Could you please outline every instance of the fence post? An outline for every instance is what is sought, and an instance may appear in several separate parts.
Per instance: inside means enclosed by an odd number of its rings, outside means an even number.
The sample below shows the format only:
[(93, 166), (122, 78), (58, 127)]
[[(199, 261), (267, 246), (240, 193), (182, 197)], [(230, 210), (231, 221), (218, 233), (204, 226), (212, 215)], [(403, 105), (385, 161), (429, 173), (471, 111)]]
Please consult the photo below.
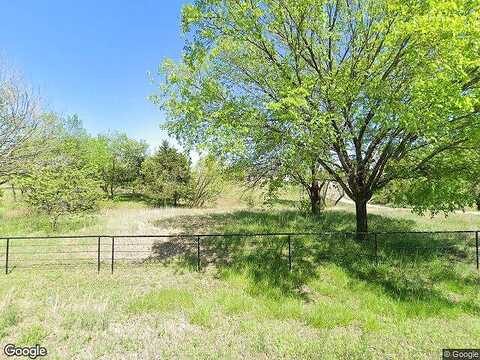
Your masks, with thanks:
[(101, 243), (101, 238), (102, 237), (98, 236), (97, 243), (97, 273), (100, 273), (100, 261)]
[(114, 249), (115, 243), (115, 239), (112, 235), (111, 240), (112, 240), (111, 243), (111, 272), (113, 275), (114, 269)]
[(292, 265), (291, 248), (291, 236), (289, 233), (288, 238), (288, 261), (289, 271), (293, 270), (292, 269)]
[(9, 261), (9, 246), (10, 240), (8, 237), (6, 240), (6, 252), (5, 269), (5, 274), (8, 275)]
[(200, 258), (200, 236), (197, 236), (197, 271), (200, 271), (200, 263), (201, 265)]
[(476, 267), (478, 271), (479, 269), (479, 233), (480, 232), (476, 231), (476, 262)]

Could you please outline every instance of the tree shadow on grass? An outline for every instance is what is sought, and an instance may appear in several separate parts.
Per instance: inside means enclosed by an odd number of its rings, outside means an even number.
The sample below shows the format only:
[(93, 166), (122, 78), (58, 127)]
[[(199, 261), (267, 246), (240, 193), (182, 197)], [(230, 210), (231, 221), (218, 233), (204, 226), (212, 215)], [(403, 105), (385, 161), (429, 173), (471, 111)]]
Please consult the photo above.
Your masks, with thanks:
[(275, 206), (275, 205), (293, 208), (299, 208), (301, 204), (301, 201), (297, 200), (285, 199), (272, 199), (268, 201), (268, 204)]
[[(213, 266), (221, 272), (225, 269), (247, 275), (254, 284), (276, 290), (286, 296), (306, 298), (303, 287), (318, 277), (317, 267), (322, 264), (335, 264), (344, 270), (350, 277), (368, 283), (393, 298), (411, 307), (413, 314), (433, 315), (454, 309), (480, 314), (480, 308), (476, 302), (470, 299), (452, 299), (434, 286), (437, 281), (450, 281), (465, 289), (480, 285), (474, 275), (463, 275), (453, 270), (452, 264), (471, 261), (471, 234), (378, 234), (376, 247), (373, 232), (411, 232), (415, 224), (412, 220), (394, 219), (372, 214), (369, 219), (372, 233), (361, 242), (354, 237), (355, 215), (344, 211), (329, 211), (317, 216), (288, 210), (271, 212), (257, 211), (240, 211), (224, 214), (215, 214), (196, 216), (183, 216), (157, 222), (158, 226), (182, 228), (185, 234), (197, 234), (218, 233), (226, 236), (201, 237), (201, 267)], [(176, 247), (184, 266), (195, 267), (198, 258), (196, 244), (185, 246), (185, 238), (171, 239), (176, 245), (157, 244), (153, 252), (165, 262), (170, 262), (173, 257), (161, 255), (166, 245)], [(257, 236), (249, 237), (235, 234), (286, 233), (292, 232), (313, 233), (333, 232), (329, 234), (313, 235), (299, 235), (290, 237), (290, 256), (293, 271), (289, 271), (288, 236)], [(336, 232), (350, 232), (350, 234), (340, 234)]]
[(115, 194), (114, 201), (119, 202), (135, 202), (143, 204), (149, 206), (155, 206), (155, 200), (147, 195), (140, 193), (129, 192), (127, 193), (121, 193)]
[[(182, 228), (184, 233), (197, 234), (220, 233), (224, 234), (239, 233), (268, 233), (291, 232), (355, 232), (355, 214), (345, 211), (326, 211), (318, 215), (314, 215), (294, 210), (256, 211), (243, 210), (227, 213), (215, 214), (178, 216), (174, 218), (168, 218), (156, 221), (154, 225), (166, 228)], [(369, 218), (371, 231), (408, 231), (412, 229), (415, 223), (411, 220), (401, 219), (394, 219), (372, 214)]]
[(160, 200), (142, 193), (128, 192), (124, 193), (119, 193), (114, 195), (114, 201), (119, 203), (126, 202), (126, 203), (133, 202), (139, 203), (147, 206), (156, 208), (161, 207), (186, 207), (186, 205), (181, 203), (174, 206), (173, 201), (169, 200)]

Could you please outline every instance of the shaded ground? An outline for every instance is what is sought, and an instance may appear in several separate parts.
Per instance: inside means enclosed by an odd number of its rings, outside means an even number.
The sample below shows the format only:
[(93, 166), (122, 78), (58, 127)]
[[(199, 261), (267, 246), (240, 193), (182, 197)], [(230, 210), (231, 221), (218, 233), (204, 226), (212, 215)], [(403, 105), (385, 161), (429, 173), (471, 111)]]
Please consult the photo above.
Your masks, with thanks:
[[(130, 251), (129, 242), (141, 239), (134, 234), (150, 233), (159, 235), (144, 246), (149, 255), (136, 256), (143, 264), (118, 261), (114, 275), (110, 275), (108, 264), (103, 264), (99, 276), (94, 266), (66, 269), (34, 270), (18, 269), (0, 279), (0, 342), (32, 346), (37, 343), (47, 347), (52, 358), (65, 359), (211, 359), (214, 353), (220, 358), (331, 359), (429, 359), (441, 357), (441, 349), (458, 347), (475, 348), (480, 332), (480, 307), (479, 276), (473, 267), (472, 237), (447, 235), (391, 235), (378, 238), (378, 264), (375, 260), (372, 237), (361, 243), (351, 236), (300, 236), (291, 238), (292, 272), (288, 266), (288, 238), (284, 236), (247, 238), (240, 236), (201, 238), (201, 272), (197, 274), (197, 239), (179, 236), (185, 233), (228, 233), (352, 231), (355, 223), (351, 209), (333, 210), (316, 217), (289, 210), (226, 210), (153, 209), (138, 205), (120, 205), (103, 211), (99, 222), (81, 230), (85, 233), (132, 233), (132, 238), (116, 242), (119, 251)], [(421, 218), (390, 210), (371, 217), (371, 229), (404, 231), (454, 227), (458, 218), (457, 228), (471, 228), (470, 218), (455, 216), (446, 220)], [(172, 238), (160, 237), (164, 233), (177, 234)]]
[[(201, 262), (202, 268), (213, 264), (220, 274), (225, 270), (246, 273), (253, 282), (278, 290), (285, 296), (309, 297), (305, 287), (319, 276), (318, 267), (324, 264), (334, 264), (344, 270), (350, 277), (366, 281), (394, 299), (403, 301), (408, 304), (413, 302), (424, 311), (441, 312), (455, 307), (479, 315), (480, 308), (475, 299), (458, 296), (452, 297), (435, 288), (435, 283), (440, 280), (447, 280), (460, 288), (473, 291), (480, 283), (474, 271), (474, 234), (451, 234), (447, 233), (429, 234), (377, 234), (377, 250), (373, 234), (359, 243), (353, 234), (326, 234), (315, 236), (295, 236), (290, 239), (293, 272), (289, 271), (288, 250), (288, 236), (265, 236), (247, 237), (233, 234), (281, 232), (301, 232), (354, 231), (354, 214), (343, 211), (329, 211), (319, 216), (303, 215), (295, 211), (238, 211), (227, 214), (213, 214), (198, 216), (183, 216), (155, 221), (155, 225), (165, 228), (183, 228), (185, 234), (205, 234), (209, 233), (232, 234), (228, 236), (201, 237)], [(186, 267), (195, 268), (197, 259), (196, 238), (175, 238), (168, 241), (156, 243), (152, 249), (157, 260), (167, 264), (180, 258)], [(410, 220), (390, 218), (372, 214), (370, 221), (372, 231), (383, 232), (387, 231), (406, 232), (414, 230), (416, 224)]]
[[(246, 233), (256, 232), (260, 233), (271, 232), (350, 232), (355, 231), (355, 217), (353, 213), (342, 210), (330, 210), (316, 216), (294, 210), (256, 211), (241, 210), (227, 213), (207, 214), (202, 216), (194, 215), (179, 216), (157, 220), (153, 224), (158, 227), (169, 228), (181, 228), (184, 233), (201, 234), (214, 232), (229, 233), (229, 232)], [(415, 221), (405, 219), (398, 219), (377, 215), (370, 215), (369, 222), (371, 231), (410, 231), (414, 229)]]

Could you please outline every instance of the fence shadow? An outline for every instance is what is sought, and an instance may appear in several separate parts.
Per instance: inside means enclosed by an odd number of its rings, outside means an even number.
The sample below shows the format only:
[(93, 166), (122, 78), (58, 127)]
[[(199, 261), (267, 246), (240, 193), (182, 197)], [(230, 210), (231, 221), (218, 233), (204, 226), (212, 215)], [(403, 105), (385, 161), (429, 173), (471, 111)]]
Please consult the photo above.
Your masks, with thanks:
[[(241, 210), (228, 213), (196, 215), (185, 215), (154, 221), (153, 224), (162, 228), (169, 228), (182, 229), (182, 233), (196, 234), (219, 233), (267, 233), (290, 232), (355, 232), (355, 215), (349, 211), (333, 210), (325, 211), (318, 215), (292, 210), (277, 210), (273, 213), (268, 211), (253, 211)], [(415, 222), (407, 219), (394, 219), (373, 214), (369, 218), (370, 230), (375, 231), (409, 231), (414, 228)]]
[[(204, 224), (203, 231), (224, 233), (228, 236), (201, 238), (201, 267), (213, 266), (220, 274), (227, 268), (247, 275), (255, 284), (272, 288), (288, 296), (306, 297), (301, 288), (318, 278), (318, 265), (330, 263), (340, 267), (352, 278), (369, 283), (391, 297), (405, 303), (423, 304), (425, 309), (431, 304), (435, 304), (431, 311), (441, 311), (456, 307), (480, 315), (479, 306), (470, 300), (461, 300), (449, 298), (435, 288), (435, 282), (448, 280), (464, 288), (480, 285), (475, 274), (461, 274), (453, 269), (452, 263), (472, 263), (472, 234), (426, 233), (422, 234), (404, 233), (412, 230), (415, 222), (372, 215), (370, 221), (372, 231), (382, 232), (389, 231), (395, 234), (378, 234), (376, 246), (373, 233), (363, 241), (358, 241), (353, 234), (326, 234), (314, 236), (295, 236), (290, 239), (293, 271), (289, 271), (288, 252), (288, 236), (266, 236), (246, 237), (231, 235), (236, 233), (303, 232), (352, 231), (355, 223), (353, 214), (341, 211), (330, 211), (316, 217), (293, 211), (279, 211), (275, 213), (240, 211), (227, 214), (216, 214), (201, 216), (185, 216), (161, 222), (162, 227), (170, 223), (178, 228), (180, 223), (187, 234), (198, 232), (199, 225)], [(171, 240), (177, 244), (177, 255), (183, 252), (183, 264), (194, 268), (197, 259), (196, 246), (182, 247), (182, 239)], [(162, 261), (171, 262), (172, 258), (163, 257)], [(215, 224), (213, 228), (206, 224)]]

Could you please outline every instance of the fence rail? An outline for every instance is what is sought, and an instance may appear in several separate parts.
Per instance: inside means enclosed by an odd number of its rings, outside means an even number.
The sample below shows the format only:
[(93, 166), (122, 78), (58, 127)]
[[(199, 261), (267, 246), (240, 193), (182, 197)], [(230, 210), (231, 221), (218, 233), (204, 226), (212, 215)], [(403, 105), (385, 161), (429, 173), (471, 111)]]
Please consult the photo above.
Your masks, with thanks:
[(141, 262), (160, 259), (173, 258), (178, 255), (189, 258), (192, 264), (199, 272), (204, 264), (214, 263), (220, 259), (228, 263), (240, 255), (251, 256), (256, 253), (262, 255), (273, 252), (291, 272), (294, 268), (294, 263), (309, 258), (319, 262), (328, 256), (336, 257), (354, 255), (368, 256), (377, 264), (383, 259), (389, 257), (412, 258), (434, 254), (441, 256), (452, 256), (474, 262), (476, 269), (479, 270), (479, 230), (462, 230), (460, 231), (384, 231), (364, 233), (348, 232), (290, 232), (268, 233), (182, 234), (113, 235), (45, 236), (16, 236), (0, 237), (0, 243), (4, 242), (4, 251), (0, 256), (5, 265), (5, 275), (17, 268), (42, 268), (66, 266), (94, 265), (99, 274), (103, 266), (107, 266), (112, 274), (118, 262)]

